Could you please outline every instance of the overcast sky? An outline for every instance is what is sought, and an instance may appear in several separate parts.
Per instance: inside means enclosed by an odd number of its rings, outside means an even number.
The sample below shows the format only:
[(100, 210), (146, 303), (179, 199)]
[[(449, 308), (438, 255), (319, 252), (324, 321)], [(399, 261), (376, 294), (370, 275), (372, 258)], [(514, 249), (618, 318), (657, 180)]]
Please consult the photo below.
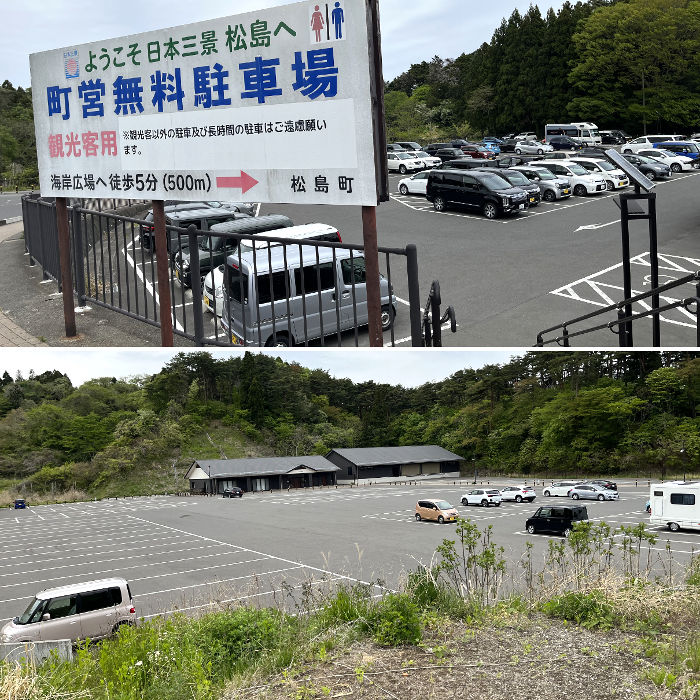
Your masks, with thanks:
[[(464, 350), (419, 350), (403, 349), (381, 350), (352, 350), (338, 350), (273, 350), (263, 352), (312, 368), (320, 368), (339, 378), (349, 378), (355, 382), (370, 381), (412, 387), (443, 379), (466, 367), (478, 368), (486, 364), (505, 364), (514, 356), (521, 356), (525, 350), (468, 351)], [(155, 375), (180, 349), (93, 349), (3, 348), (0, 352), (0, 375), (6, 371), (14, 378), (18, 370), (26, 380), (31, 369), (37, 374), (47, 371), (57, 370), (69, 376), (75, 387), (92, 378), (105, 377), (127, 378), (138, 375)], [(240, 351), (211, 349), (207, 350), (217, 359), (240, 355)]]
[[(188, 0), (32, 0), (26, 2), (0, 0), (0, 82), (7, 79), (15, 86), (30, 87), (29, 54), (37, 52), (238, 14), (262, 8), (290, 4), (282, 0), (205, 0), (199, 3)], [(433, 0), (426, 2), (411, 0), (380, 0), (384, 72), (386, 80), (391, 80), (414, 64), (438, 55), (448, 59), (476, 49), (481, 43), (490, 41), (492, 34), (504, 17), (508, 17), (516, 7), (525, 13), (531, 3), (526, 0), (507, 0), (502, 4), (484, 5), (473, 0)], [(562, 1), (536, 3), (544, 15), (550, 6), (559, 9)]]

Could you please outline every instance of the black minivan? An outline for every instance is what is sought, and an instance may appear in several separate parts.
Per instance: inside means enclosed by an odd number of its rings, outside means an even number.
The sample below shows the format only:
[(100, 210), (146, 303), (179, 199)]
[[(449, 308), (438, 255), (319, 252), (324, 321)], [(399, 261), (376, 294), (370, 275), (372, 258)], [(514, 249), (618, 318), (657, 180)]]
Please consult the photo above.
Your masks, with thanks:
[(435, 210), (442, 213), (450, 204), (481, 211), (488, 219), (494, 219), (504, 214), (526, 209), (527, 193), (519, 187), (514, 187), (496, 173), (480, 171), (436, 170), (429, 172), (426, 194), (428, 200), (432, 202)]
[(562, 534), (567, 537), (572, 530), (574, 522), (585, 521), (589, 519), (586, 506), (544, 506), (539, 508), (533, 516), (526, 521), (526, 529), (528, 533), (533, 534), (540, 532), (550, 532)]

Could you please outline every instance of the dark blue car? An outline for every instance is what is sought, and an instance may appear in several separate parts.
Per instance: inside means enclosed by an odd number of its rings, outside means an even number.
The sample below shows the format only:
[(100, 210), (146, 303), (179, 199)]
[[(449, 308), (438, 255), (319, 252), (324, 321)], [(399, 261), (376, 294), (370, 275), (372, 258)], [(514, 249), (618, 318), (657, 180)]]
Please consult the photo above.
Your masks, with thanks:
[(24, 499), (15, 499), (14, 504), (14, 508), (17, 509), (24, 509), (27, 507), (26, 502)]

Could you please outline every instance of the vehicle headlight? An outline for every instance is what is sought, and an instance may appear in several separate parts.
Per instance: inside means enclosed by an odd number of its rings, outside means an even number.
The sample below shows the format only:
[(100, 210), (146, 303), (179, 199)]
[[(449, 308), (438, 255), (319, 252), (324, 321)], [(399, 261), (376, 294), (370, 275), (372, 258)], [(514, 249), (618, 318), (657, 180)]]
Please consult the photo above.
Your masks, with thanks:
[(218, 286), (215, 290), (215, 294), (216, 298), (223, 298), (223, 284), (222, 286)]
[(189, 260), (183, 260), (181, 263), (182, 270), (183, 269), (189, 269), (190, 265)]

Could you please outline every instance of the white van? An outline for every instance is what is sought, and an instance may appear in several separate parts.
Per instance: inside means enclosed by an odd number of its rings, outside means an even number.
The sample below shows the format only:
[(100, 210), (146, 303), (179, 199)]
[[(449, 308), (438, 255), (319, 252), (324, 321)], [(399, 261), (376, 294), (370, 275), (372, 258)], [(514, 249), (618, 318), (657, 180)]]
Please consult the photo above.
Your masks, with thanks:
[(673, 532), (683, 529), (700, 530), (700, 482), (670, 482), (650, 486), (650, 501), (651, 505), (650, 524), (663, 525)]
[[(286, 347), (366, 325), (368, 318), (365, 259), (362, 251), (306, 245), (272, 246), (260, 254), (254, 250), (242, 255), (229, 256), (224, 275), (224, 310), (220, 322), (234, 344)], [(396, 299), (386, 279), (380, 276), (381, 320), (383, 331), (391, 330), (396, 312)]]
[(637, 153), (641, 150), (650, 149), (654, 148), (654, 144), (664, 142), (685, 139), (682, 135), (659, 134), (657, 135), (648, 135), (636, 138), (629, 141), (622, 147), (621, 152), (624, 154), (630, 154)]
[[(329, 225), (320, 223), (311, 223), (306, 225), (293, 226), (277, 230), (264, 231), (264, 236), (283, 238), (292, 242), (306, 239), (339, 243), (343, 243), (338, 229)], [(203, 309), (221, 316), (223, 309), (223, 286), (225, 265), (221, 264), (205, 276), (202, 287), (203, 302)], [(234, 258), (251, 251), (255, 248), (258, 253), (271, 246), (283, 245), (281, 242), (264, 240), (259, 238), (241, 240), (238, 246), (232, 254)]]
[(128, 582), (121, 578), (109, 578), (44, 590), (38, 593), (21, 616), (16, 617), (0, 630), (0, 643), (7, 643), (84, 639), (97, 640), (113, 635), (121, 625), (136, 625), (136, 612)]
[(544, 167), (558, 177), (565, 178), (571, 182), (574, 196), (585, 196), (589, 194), (599, 194), (607, 191), (607, 187), (605, 179), (599, 174), (595, 173), (591, 173), (581, 165), (570, 160), (563, 159), (551, 160), (533, 161), (528, 164), (540, 167)]

